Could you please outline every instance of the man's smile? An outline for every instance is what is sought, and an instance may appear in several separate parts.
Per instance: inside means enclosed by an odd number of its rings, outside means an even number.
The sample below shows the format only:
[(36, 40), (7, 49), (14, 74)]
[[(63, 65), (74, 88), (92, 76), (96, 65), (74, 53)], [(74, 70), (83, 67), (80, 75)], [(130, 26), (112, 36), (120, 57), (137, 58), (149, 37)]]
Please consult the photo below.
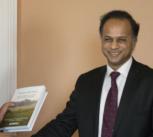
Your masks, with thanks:
[(120, 52), (118, 51), (110, 51), (109, 54), (113, 57), (119, 56), (120, 54)]

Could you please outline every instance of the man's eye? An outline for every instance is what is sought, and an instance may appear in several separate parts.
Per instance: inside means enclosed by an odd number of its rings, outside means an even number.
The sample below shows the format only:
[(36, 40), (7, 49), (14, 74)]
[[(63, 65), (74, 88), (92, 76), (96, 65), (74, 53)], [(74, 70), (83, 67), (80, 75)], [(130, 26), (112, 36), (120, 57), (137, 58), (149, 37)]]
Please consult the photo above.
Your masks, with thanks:
[(128, 40), (126, 39), (118, 39), (118, 42), (120, 43), (124, 43)]
[(112, 39), (108, 38), (104, 38), (104, 42), (112, 42)]

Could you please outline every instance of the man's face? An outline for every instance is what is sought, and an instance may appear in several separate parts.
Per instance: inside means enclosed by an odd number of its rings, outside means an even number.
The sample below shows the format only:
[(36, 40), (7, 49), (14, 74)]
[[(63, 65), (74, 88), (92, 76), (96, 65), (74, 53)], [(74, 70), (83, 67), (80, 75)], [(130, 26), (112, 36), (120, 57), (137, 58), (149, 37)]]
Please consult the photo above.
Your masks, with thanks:
[(129, 21), (125, 19), (109, 19), (104, 25), (102, 35), (101, 33), (102, 45), (102, 50), (104, 55), (107, 59), (109, 65), (115, 70), (117, 69), (131, 57), (131, 55), (136, 43), (136, 41), (133, 36), (132, 33), (131, 27)]

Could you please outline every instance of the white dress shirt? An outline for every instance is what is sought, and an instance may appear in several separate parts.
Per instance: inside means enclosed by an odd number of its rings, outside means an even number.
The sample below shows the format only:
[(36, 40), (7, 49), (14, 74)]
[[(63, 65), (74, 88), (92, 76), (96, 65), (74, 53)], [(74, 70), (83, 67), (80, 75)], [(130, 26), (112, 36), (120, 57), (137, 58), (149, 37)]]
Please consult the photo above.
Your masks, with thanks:
[[(103, 116), (104, 112), (105, 103), (107, 96), (108, 93), (111, 86), (111, 79), (110, 74), (113, 70), (114, 71), (111, 67), (107, 65), (107, 70), (105, 75), (104, 82), (102, 88), (101, 99), (100, 104), (99, 119), (99, 128), (98, 137), (101, 137), (102, 131)], [(120, 74), (117, 79), (116, 82), (117, 82), (118, 90), (118, 107), (119, 105), (123, 90), (127, 77), (128, 74), (132, 63), (132, 57), (127, 61), (117, 70), (116, 71), (120, 73)]]

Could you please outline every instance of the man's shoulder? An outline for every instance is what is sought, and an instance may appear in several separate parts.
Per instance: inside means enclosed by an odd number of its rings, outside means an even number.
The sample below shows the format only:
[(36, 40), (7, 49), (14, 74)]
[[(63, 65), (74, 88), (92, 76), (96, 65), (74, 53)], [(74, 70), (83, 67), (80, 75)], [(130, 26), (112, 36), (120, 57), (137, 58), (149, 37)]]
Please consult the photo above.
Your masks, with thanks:
[(151, 68), (151, 67), (147, 65), (134, 60), (133, 66), (135, 66), (136, 71), (140, 73), (142, 75), (149, 77), (153, 77), (153, 68)]
[(103, 77), (106, 71), (106, 65), (98, 67), (97, 67), (86, 72), (81, 74), (79, 78), (82, 79), (86, 79), (87, 80), (88, 79), (89, 80), (93, 79), (91, 80), (96, 79), (100, 77)]
[(101, 73), (105, 73), (106, 69), (106, 65), (102, 66), (100, 66), (89, 70), (86, 72), (82, 74), (84, 75), (95, 75)]
[(134, 64), (140, 69), (146, 72), (150, 72), (153, 73), (153, 68), (152, 68), (149, 66), (145, 64), (141, 63), (137, 61), (134, 61)]

